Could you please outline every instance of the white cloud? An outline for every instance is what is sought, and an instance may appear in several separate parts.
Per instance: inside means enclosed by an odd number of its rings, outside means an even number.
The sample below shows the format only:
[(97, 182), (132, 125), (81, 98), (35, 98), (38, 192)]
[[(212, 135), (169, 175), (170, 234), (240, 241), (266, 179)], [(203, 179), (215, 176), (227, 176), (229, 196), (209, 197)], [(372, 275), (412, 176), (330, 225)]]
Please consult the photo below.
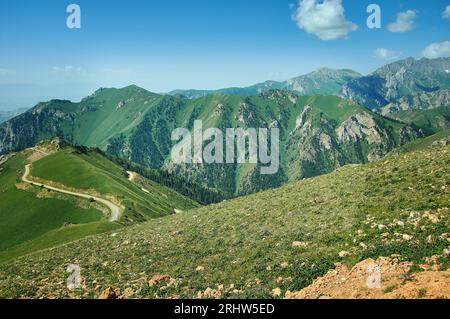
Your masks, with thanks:
[(349, 33), (358, 29), (358, 25), (346, 20), (344, 8), (342, 4), (342, 0), (326, 0), (322, 1), (316, 0), (299, 0), (299, 6), (293, 15), (293, 19), (297, 23), (298, 27), (304, 30), (308, 33), (316, 36), (322, 40), (333, 40), (347, 37)]
[(433, 43), (431, 44), (422, 51), (422, 57), (425, 57), (431, 59), (443, 57), (450, 57), (450, 41), (445, 41), (443, 42), (437, 43)]
[(386, 60), (390, 60), (400, 58), (402, 54), (401, 52), (394, 51), (383, 48), (378, 48), (375, 52), (375, 56), (380, 59)]
[(414, 27), (414, 20), (417, 16), (417, 12), (413, 10), (409, 10), (407, 11), (398, 13), (396, 22), (389, 24), (387, 28), (390, 32), (394, 32), (397, 33), (402, 32), (406, 32), (412, 30)]
[(80, 75), (85, 72), (84, 71), (81, 67), (75, 67), (68, 65), (67, 66), (61, 67), (56, 66), (52, 67), (52, 70), (57, 73), (59, 74), (72, 75)]
[(443, 19), (450, 19), (450, 5), (448, 5), (445, 9), (442, 14)]

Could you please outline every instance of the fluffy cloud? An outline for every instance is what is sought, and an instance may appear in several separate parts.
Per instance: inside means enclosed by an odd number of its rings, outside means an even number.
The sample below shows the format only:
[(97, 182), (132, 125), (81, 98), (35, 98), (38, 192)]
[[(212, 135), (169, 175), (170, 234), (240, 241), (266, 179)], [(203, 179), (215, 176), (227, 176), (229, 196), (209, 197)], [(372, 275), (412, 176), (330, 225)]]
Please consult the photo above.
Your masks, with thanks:
[(427, 47), (422, 51), (422, 57), (425, 57), (431, 59), (443, 57), (450, 57), (450, 41), (445, 41), (443, 42), (437, 43), (433, 43)]
[(308, 33), (316, 36), (322, 40), (333, 40), (347, 37), (349, 33), (358, 29), (357, 25), (345, 19), (345, 11), (341, 0), (326, 0), (322, 1), (314, 0), (299, 0), (299, 6), (293, 15), (293, 19), (297, 23), (298, 27), (304, 30)]
[(401, 57), (401, 52), (393, 51), (384, 48), (380, 48), (375, 51), (375, 56), (380, 59), (387, 60), (397, 59), (397, 58)]
[(445, 9), (442, 14), (442, 17), (445, 19), (450, 19), (450, 5), (448, 5)]
[(409, 11), (398, 13), (396, 22), (389, 24), (387, 28), (390, 32), (406, 32), (412, 30), (414, 27), (414, 20), (417, 16), (417, 12), (412, 10), (407, 10)]

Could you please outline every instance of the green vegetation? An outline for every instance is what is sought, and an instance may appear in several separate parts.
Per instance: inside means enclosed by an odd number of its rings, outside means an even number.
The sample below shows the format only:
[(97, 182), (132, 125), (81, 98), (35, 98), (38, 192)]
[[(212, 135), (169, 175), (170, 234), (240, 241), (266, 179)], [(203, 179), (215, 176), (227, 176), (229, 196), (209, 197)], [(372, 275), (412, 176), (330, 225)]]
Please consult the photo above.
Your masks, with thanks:
[[(68, 242), (90, 235), (117, 228), (121, 226), (171, 214), (198, 206), (196, 202), (185, 197), (168, 188), (137, 175), (134, 181), (130, 181), (124, 169), (109, 160), (98, 152), (82, 147), (69, 147), (60, 142), (61, 150), (36, 161), (32, 158), (40, 152), (30, 149), (17, 154), (0, 166), (0, 260), (9, 259), (30, 252)], [(44, 187), (33, 186), (20, 181), (25, 168), (23, 167), (32, 161), (31, 179), (60, 188), (113, 200), (126, 209), (119, 223), (112, 223), (108, 221), (109, 210), (92, 199), (83, 199), (49, 190)], [(44, 149), (50, 145), (44, 143), (37, 146)]]
[[(27, 254), (54, 247), (70, 242), (78, 240), (87, 236), (106, 232), (123, 227), (121, 224), (104, 221), (102, 222), (93, 222), (86, 224), (81, 224), (77, 225), (71, 224), (63, 225), (62, 227), (51, 230), (38, 237), (29, 240), (5, 250), (0, 251), (0, 262), (4, 262)], [(27, 229), (26, 224), (23, 228)]]
[[(424, 257), (441, 256), (437, 262), (443, 266), (448, 262), (442, 251), (448, 247), (450, 195), (450, 146), (427, 149), (398, 155), (371, 164), (344, 167), (331, 174), (288, 184), (280, 188), (169, 216), (119, 230), (114, 234), (103, 234), (89, 237), (51, 250), (18, 258), (2, 266), (0, 272), (0, 297), (98, 297), (102, 290), (110, 286), (128, 290), (135, 297), (197, 297), (201, 291), (204, 297), (270, 298), (274, 288), (293, 291), (301, 289), (326, 272), (338, 261), (353, 265), (364, 259), (395, 255), (401, 260), (410, 261), (417, 265), (424, 263)], [(73, 262), (80, 265), (85, 284), (81, 289), (70, 293), (65, 287), (66, 267)], [(158, 274), (170, 276), (174, 281), (149, 285), (149, 280)], [(342, 251), (349, 252), (343, 258), (339, 256)]]
[(162, 170), (147, 168), (143, 166), (124, 159), (119, 157), (109, 155), (99, 150), (96, 150), (115, 163), (128, 171), (132, 171), (137, 173), (149, 180), (153, 181), (161, 185), (168, 187), (185, 196), (195, 201), (205, 205), (222, 201), (234, 197), (230, 194), (224, 193), (217, 190), (204, 187), (188, 181), (169, 172)]
[[(346, 164), (366, 163), (382, 157), (395, 148), (420, 136), (419, 132), (406, 124), (384, 118), (354, 103), (335, 96), (298, 96), (287, 91), (270, 90), (254, 96), (224, 95), (220, 94), (210, 95), (191, 100), (180, 96), (166, 96), (154, 94), (136, 86), (130, 86), (120, 89), (101, 89), (78, 103), (56, 100), (40, 104), (28, 112), (12, 120), (6, 125), (0, 125), (0, 153), (32, 146), (41, 140), (58, 137), (74, 144), (97, 147), (111, 155), (154, 169), (162, 169), (172, 176), (179, 176), (190, 185), (186, 190), (180, 186), (180, 181), (171, 183), (177, 185), (177, 190), (203, 203), (212, 203), (228, 196), (223, 194), (244, 195), (280, 186), (287, 182), (324, 174)], [(191, 129), (195, 120), (202, 120), (204, 129), (215, 127), (222, 129), (231, 128), (243, 128), (278, 127), (280, 131), (281, 168), (277, 175), (269, 177), (260, 174), (260, 166), (256, 165), (175, 165), (171, 162), (170, 153), (175, 142), (170, 139), (173, 128), (184, 127)], [(208, 192), (205, 196), (192, 197), (188, 191), (196, 184)], [(332, 71), (322, 70), (315, 75), (322, 77)]]
[(427, 134), (425, 135), (431, 135), (443, 130), (450, 129), (450, 107), (440, 107), (435, 109), (425, 110), (418, 110), (402, 111), (390, 114), (388, 114), (389, 117), (403, 122), (405, 123), (412, 124), (421, 129)]
[(131, 223), (174, 213), (174, 209), (185, 210), (198, 205), (194, 202), (166, 187), (161, 186), (151, 181), (145, 180), (139, 185), (129, 180), (127, 175), (123, 168), (113, 163), (96, 151), (81, 147), (69, 147), (35, 162), (32, 167), (31, 174), (39, 180), (50, 181), (78, 190), (91, 191), (101, 194), (105, 198), (112, 196), (126, 208), (124, 220)]
[(431, 136), (421, 139), (416, 140), (401, 147), (395, 150), (394, 153), (399, 153), (410, 152), (419, 150), (423, 150), (433, 145), (439, 146), (439, 142), (443, 140), (446, 140), (448, 145), (450, 138), (450, 129), (449, 129), (437, 133)]
[(84, 224), (99, 221), (103, 219), (103, 214), (95, 208), (80, 204), (68, 197), (47, 198), (37, 197), (37, 194), (42, 190), (37, 187), (31, 187), (28, 189), (17, 189), (16, 184), (20, 183), (20, 179), (26, 162), (27, 152), (21, 154), (17, 154), (2, 165), (2, 170), (0, 173), (0, 251), (36, 238), (52, 230), (57, 229), (69, 224)]
[(423, 288), (419, 290), (418, 294), (418, 298), (423, 298), (425, 297), (427, 293), (427, 289)]

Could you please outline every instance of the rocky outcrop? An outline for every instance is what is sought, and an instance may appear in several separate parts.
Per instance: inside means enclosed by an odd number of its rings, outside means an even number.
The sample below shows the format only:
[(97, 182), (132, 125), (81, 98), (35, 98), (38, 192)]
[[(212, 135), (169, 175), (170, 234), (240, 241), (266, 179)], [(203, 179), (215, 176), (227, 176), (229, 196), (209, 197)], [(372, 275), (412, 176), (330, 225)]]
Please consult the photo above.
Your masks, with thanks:
[[(25, 149), (34, 145), (42, 139), (58, 137), (63, 139), (72, 140), (72, 128), (76, 115), (70, 112), (64, 111), (60, 106), (71, 102), (55, 100), (45, 103), (41, 103), (31, 110), (0, 125), (0, 154), (4, 154), (12, 151)], [(52, 108), (56, 103), (59, 108)]]
[(409, 95), (413, 95), (417, 93), (428, 93), (437, 91), (441, 89), (450, 89), (450, 74), (447, 72), (450, 68), (450, 58), (443, 58), (430, 60), (425, 58), (418, 60), (411, 58), (405, 60), (393, 63), (385, 66), (379, 69), (370, 75), (363, 77), (351, 80), (342, 87), (341, 96), (350, 99), (373, 109), (384, 107), (390, 103)]
[(408, 262), (401, 262), (397, 259), (381, 257), (376, 260), (370, 259), (364, 260), (350, 269), (344, 264), (338, 263), (335, 267), (322, 277), (318, 278), (309, 286), (298, 292), (287, 292), (284, 298), (291, 299), (417, 299), (421, 298), (430, 299), (446, 299), (450, 297), (450, 282), (448, 279), (450, 275), (450, 270), (429, 270), (418, 273), (410, 273), (412, 263)]
[(432, 92), (423, 92), (417, 93), (403, 97), (381, 108), (379, 111), (382, 115), (387, 115), (401, 111), (422, 110), (427, 110), (442, 107), (450, 107), (450, 89), (444, 89)]

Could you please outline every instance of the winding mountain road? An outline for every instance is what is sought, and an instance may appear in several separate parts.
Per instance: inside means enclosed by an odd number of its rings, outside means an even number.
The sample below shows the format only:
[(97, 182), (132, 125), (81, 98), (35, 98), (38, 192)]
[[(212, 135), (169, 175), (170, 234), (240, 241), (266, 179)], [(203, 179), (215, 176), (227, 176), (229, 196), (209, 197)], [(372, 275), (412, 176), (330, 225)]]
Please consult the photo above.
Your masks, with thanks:
[(111, 213), (111, 217), (110, 217), (109, 221), (112, 222), (118, 221), (121, 215), (122, 211), (121, 207), (105, 199), (93, 196), (86, 194), (74, 192), (69, 191), (53, 187), (48, 185), (35, 182), (28, 179), (30, 172), (31, 163), (25, 166), (25, 171), (22, 177), (22, 181), (29, 184), (40, 187), (44, 187), (53, 191), (65, 194), (87, 199), (93, 199), (98, 202), (106, 206), (110, 209)]

